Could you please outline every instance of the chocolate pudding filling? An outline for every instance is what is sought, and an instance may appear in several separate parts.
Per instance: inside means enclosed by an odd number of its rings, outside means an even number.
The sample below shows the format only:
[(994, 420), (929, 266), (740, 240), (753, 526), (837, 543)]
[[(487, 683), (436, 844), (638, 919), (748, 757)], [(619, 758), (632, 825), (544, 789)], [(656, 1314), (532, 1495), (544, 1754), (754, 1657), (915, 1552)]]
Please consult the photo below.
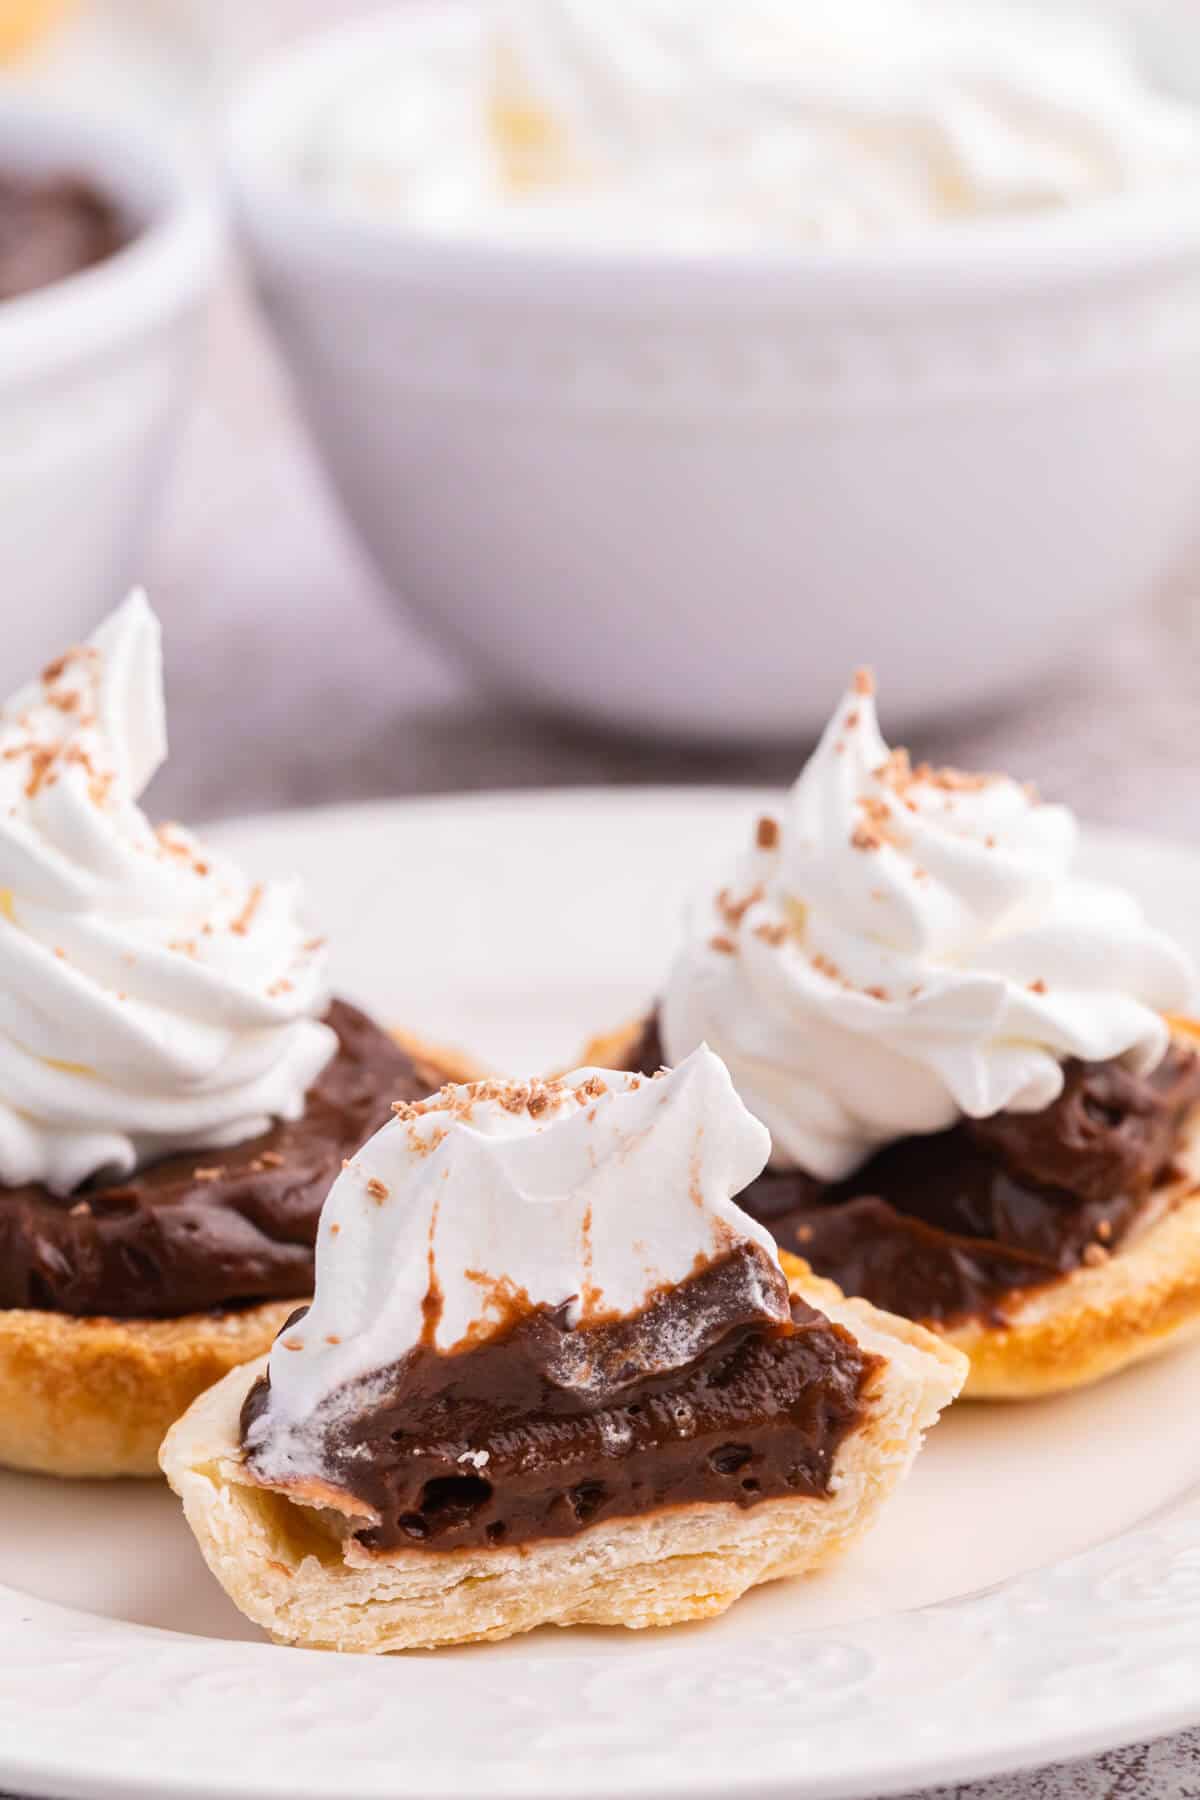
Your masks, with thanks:
[[(1117, 1062), (1066, 1062), (1062, 1095), (1041, 1111), (962, 1121), (946, 1131), (904, 1138), (888, 1146), (842, 1182), (826, 1183), (801, 1171), (766, 1170), (738, 1199), (740, 1205), (772, 1232), (781, 1248), (796, 1253), (848, 1292), (918, 1321), (954, 1324), (973, 1318), (1000, 1323), (1006, 1295), (1052, 1282), (1084, 1264), (1102, 1263), (1136, 1226), (1171, 1175), (1187, 1116), (1200, 1100), (1200, 1055), (1175, 1043), (1151, 1075), (1138, 1076)], [(663, 1063), (657, 1016), (651, 1015), (629, 1060), (629, 1067), (651, 1073)]]
[[(321, 1479), (370, 1509), (380, 1521), (355, 1533), (368, 1551), (501, 1546), (572, 1536), (594, 1524), (687, 1504), (731, 1503), (744, 1509), (767, 1499), (827, 1496), (837, 1449), (864, 1416), (866, 1389), (881, 1359), (861, 1350), (851, 1334), (796, 1298), (788, 1304), (784, 1277), (757, 1247), (743, 1245), (676, 1287), (662, 1292), (634, 1317), (571, 1329), (566, 1308), (520, 1307), (498, 1334), (447, 1353), (433, 1349), (432, 1333), (389, 1370), (331, 1396), (313, 1423), (313, 1448)], [(270, 1391), (265, 1376), (252, 1388), (242, 1411), (242, 1435), (249, 1467), (269, 1483)], [(677, 1356), (682, 1344), (687, 1353), (682, 1364), (661, 1373), (665, 1349)]]
[(345, 1002), (334, 1001), (327, 1016), (340, 1048), (308, 1093), (303, 1116), (231, 1149), (170, 1156), (119, 1182), (99, 1180), (62, 1199), (40, 1184), (0, 1188), (0, 1307), (122, 1318), (169, 1317), (266, 1300), (305, 1297), (313, 1290), (315, 1232), (322, 1204), (345, 1159), (388, 1120), (393, 1100), (418, 1100), (427, 1089), (408, 1055), (363, 1014)]
[(88, 181), (71, 175), (34, 176), (0, 173), (0, 302), (21, 297), (106, 260), (128, 242), (131, 234), (116, 205)]

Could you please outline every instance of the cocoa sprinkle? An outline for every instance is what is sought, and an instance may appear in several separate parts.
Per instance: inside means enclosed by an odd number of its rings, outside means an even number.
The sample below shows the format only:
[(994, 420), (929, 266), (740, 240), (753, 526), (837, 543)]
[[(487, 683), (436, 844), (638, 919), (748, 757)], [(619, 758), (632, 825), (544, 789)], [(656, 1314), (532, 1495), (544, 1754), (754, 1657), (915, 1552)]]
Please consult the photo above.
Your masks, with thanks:
[(230, 924), (230, 931), (241, 936), (246, 935), (262, 898), (263, 888), (261, 883), (255, 883), (240, 913)]
[(761, 884), (757, 884), (744, 896), (737, 899), (733, 898), (728, 888), (722, 888), (718, 894), (716, 904), (723, 921), (734, 930), (739, 928), (747, 911), (762, 899), (764, 890)]
[(55, 750), (44, 746), (34, 746), (30, 753), (31, 771), (24, 789), (27, 798), (33, 799), (46, 781), (56, 756)]
[(416, 1103), (396, 1102), (392, 1104), (392, 1113), (403, 1122), (410, 1123), (432, 1113), (447, 1113), (454, 1119), (469, 1120), (475, 1104), (495, 1102), (514, 1114), (525, 1112), (536, 1118), (552, 1103), (556, 1103), (567, 1091), (562, 1079), (505, 1082), (492, 1079), (456, 1085), (448, 1083), (433, 1097)]

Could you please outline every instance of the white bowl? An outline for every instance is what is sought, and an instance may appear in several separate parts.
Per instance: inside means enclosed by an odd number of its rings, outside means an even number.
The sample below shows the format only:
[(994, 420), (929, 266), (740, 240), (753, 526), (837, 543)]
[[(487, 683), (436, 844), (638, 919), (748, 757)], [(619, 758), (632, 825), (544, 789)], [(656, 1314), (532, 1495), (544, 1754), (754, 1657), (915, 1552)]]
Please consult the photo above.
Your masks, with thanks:
[(6, 93), (0, 101), (0, 169), (80, 174), (116, 200), (137, 228), (130, 244), (96, 266), (0, 306), (0, 581), (4, 627), (0, 643), (0, 692), (43, 658), (89, 630), (137, 576), (146, 526), (162, 474), (200, 318), (215, 272), (219, 238), (212, 205), (172, 166), (159, 143), (122, 124), (102, 123)]
[(817, 728), (855, 661), (879, 665), (892, 717), (989, 703), (1020, 690), (1161, 579), (1200, 519), (1200, 206), (1195, 195), (1113, 201), (1061, 213), (948, 229), (919, 243), (831, 252), (697, 256), (552, 251), (439, 240), (339, 215), (303, 188), (295, 150), (317, 108), (387, 42), (424, 27), (422, 5), (326, 34), (275, 62), (254, 81), (234, 114), (231, 157), (236, 208), (260, 285), (326, 463), (347, 510), (395, 591), (509, 693), (577, 715), (653, 731), (729, 740), (792, 737)]

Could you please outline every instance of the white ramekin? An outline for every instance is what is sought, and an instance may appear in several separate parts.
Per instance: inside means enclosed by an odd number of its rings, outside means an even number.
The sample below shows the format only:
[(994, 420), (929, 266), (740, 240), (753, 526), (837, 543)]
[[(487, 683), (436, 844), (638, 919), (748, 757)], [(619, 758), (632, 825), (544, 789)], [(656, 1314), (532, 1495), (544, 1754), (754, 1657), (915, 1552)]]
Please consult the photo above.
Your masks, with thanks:
[(450, 243), (337, 215), (306, 191), (295, 164), (309, 122), (385, 46), (422, 27), (427, 8), (415, 5), (311, 40), (262, 71), (234, 111), (230, 152), (236, 209), (257, 279), (333, 482), (393, 589), (503, 689), (556, 710), (651, 731), (735, 740), (792, 737), (817, 727), (855, 661), (878, 664), (892, 719), (992, 702), (1022, 688), (1155, 585), (1194, 532), (1200, 508), (1200, 197), (1126, 198), (1051, 215), (948, 229), (919, 243), (831, 252), (681, 257)]
[(0, 168), (32, 172), (67, 171), (87, 178), (116, 199), (138, 228), (132, 242), (99, 265), (0, 306), (0, 581), (4, 627), (0, 645), (0, 691), (5, 692), (42, 659), (91, 628), (137, 577), (145, 529), (164, 468), (200, 318), (216, 272), (220, 236), (211, 200), (171, 161), (157, 141), (126, 125), (83, 118), (7, 92), (0, 101)]

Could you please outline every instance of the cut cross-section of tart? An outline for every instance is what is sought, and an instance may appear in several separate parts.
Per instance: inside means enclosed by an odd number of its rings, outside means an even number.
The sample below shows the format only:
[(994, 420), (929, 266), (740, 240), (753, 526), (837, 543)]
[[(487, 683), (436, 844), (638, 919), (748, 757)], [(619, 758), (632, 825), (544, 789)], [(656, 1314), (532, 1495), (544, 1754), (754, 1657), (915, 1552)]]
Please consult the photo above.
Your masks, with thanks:
[(797, 1268), (790, 1291), (770, 1236), (733, 1202), (766, 1164), (769, 1137), (737, 1097), (722, 1061), (702, 1047), (671, 1073), (654, 1079), (584, 1070), (548, 1083), (454, 1085), (398, 1114), (347, 1166), (333, 1187), (319, 1229), (315, 1301), (285, 1327), (267, 1359), (232, 1374), (199, 1399), (167, 1437), (161, 1460), (213, 1572), (248, 1616), (282, 1642), (373, 1652), (508, 1636), (544, 1624), (665, 1625), (720, 1613), (755, 1583), (818, 1568), (865, 1530), (966, 1375), (965, 1358), (917, 1326), (887, 1315)]

